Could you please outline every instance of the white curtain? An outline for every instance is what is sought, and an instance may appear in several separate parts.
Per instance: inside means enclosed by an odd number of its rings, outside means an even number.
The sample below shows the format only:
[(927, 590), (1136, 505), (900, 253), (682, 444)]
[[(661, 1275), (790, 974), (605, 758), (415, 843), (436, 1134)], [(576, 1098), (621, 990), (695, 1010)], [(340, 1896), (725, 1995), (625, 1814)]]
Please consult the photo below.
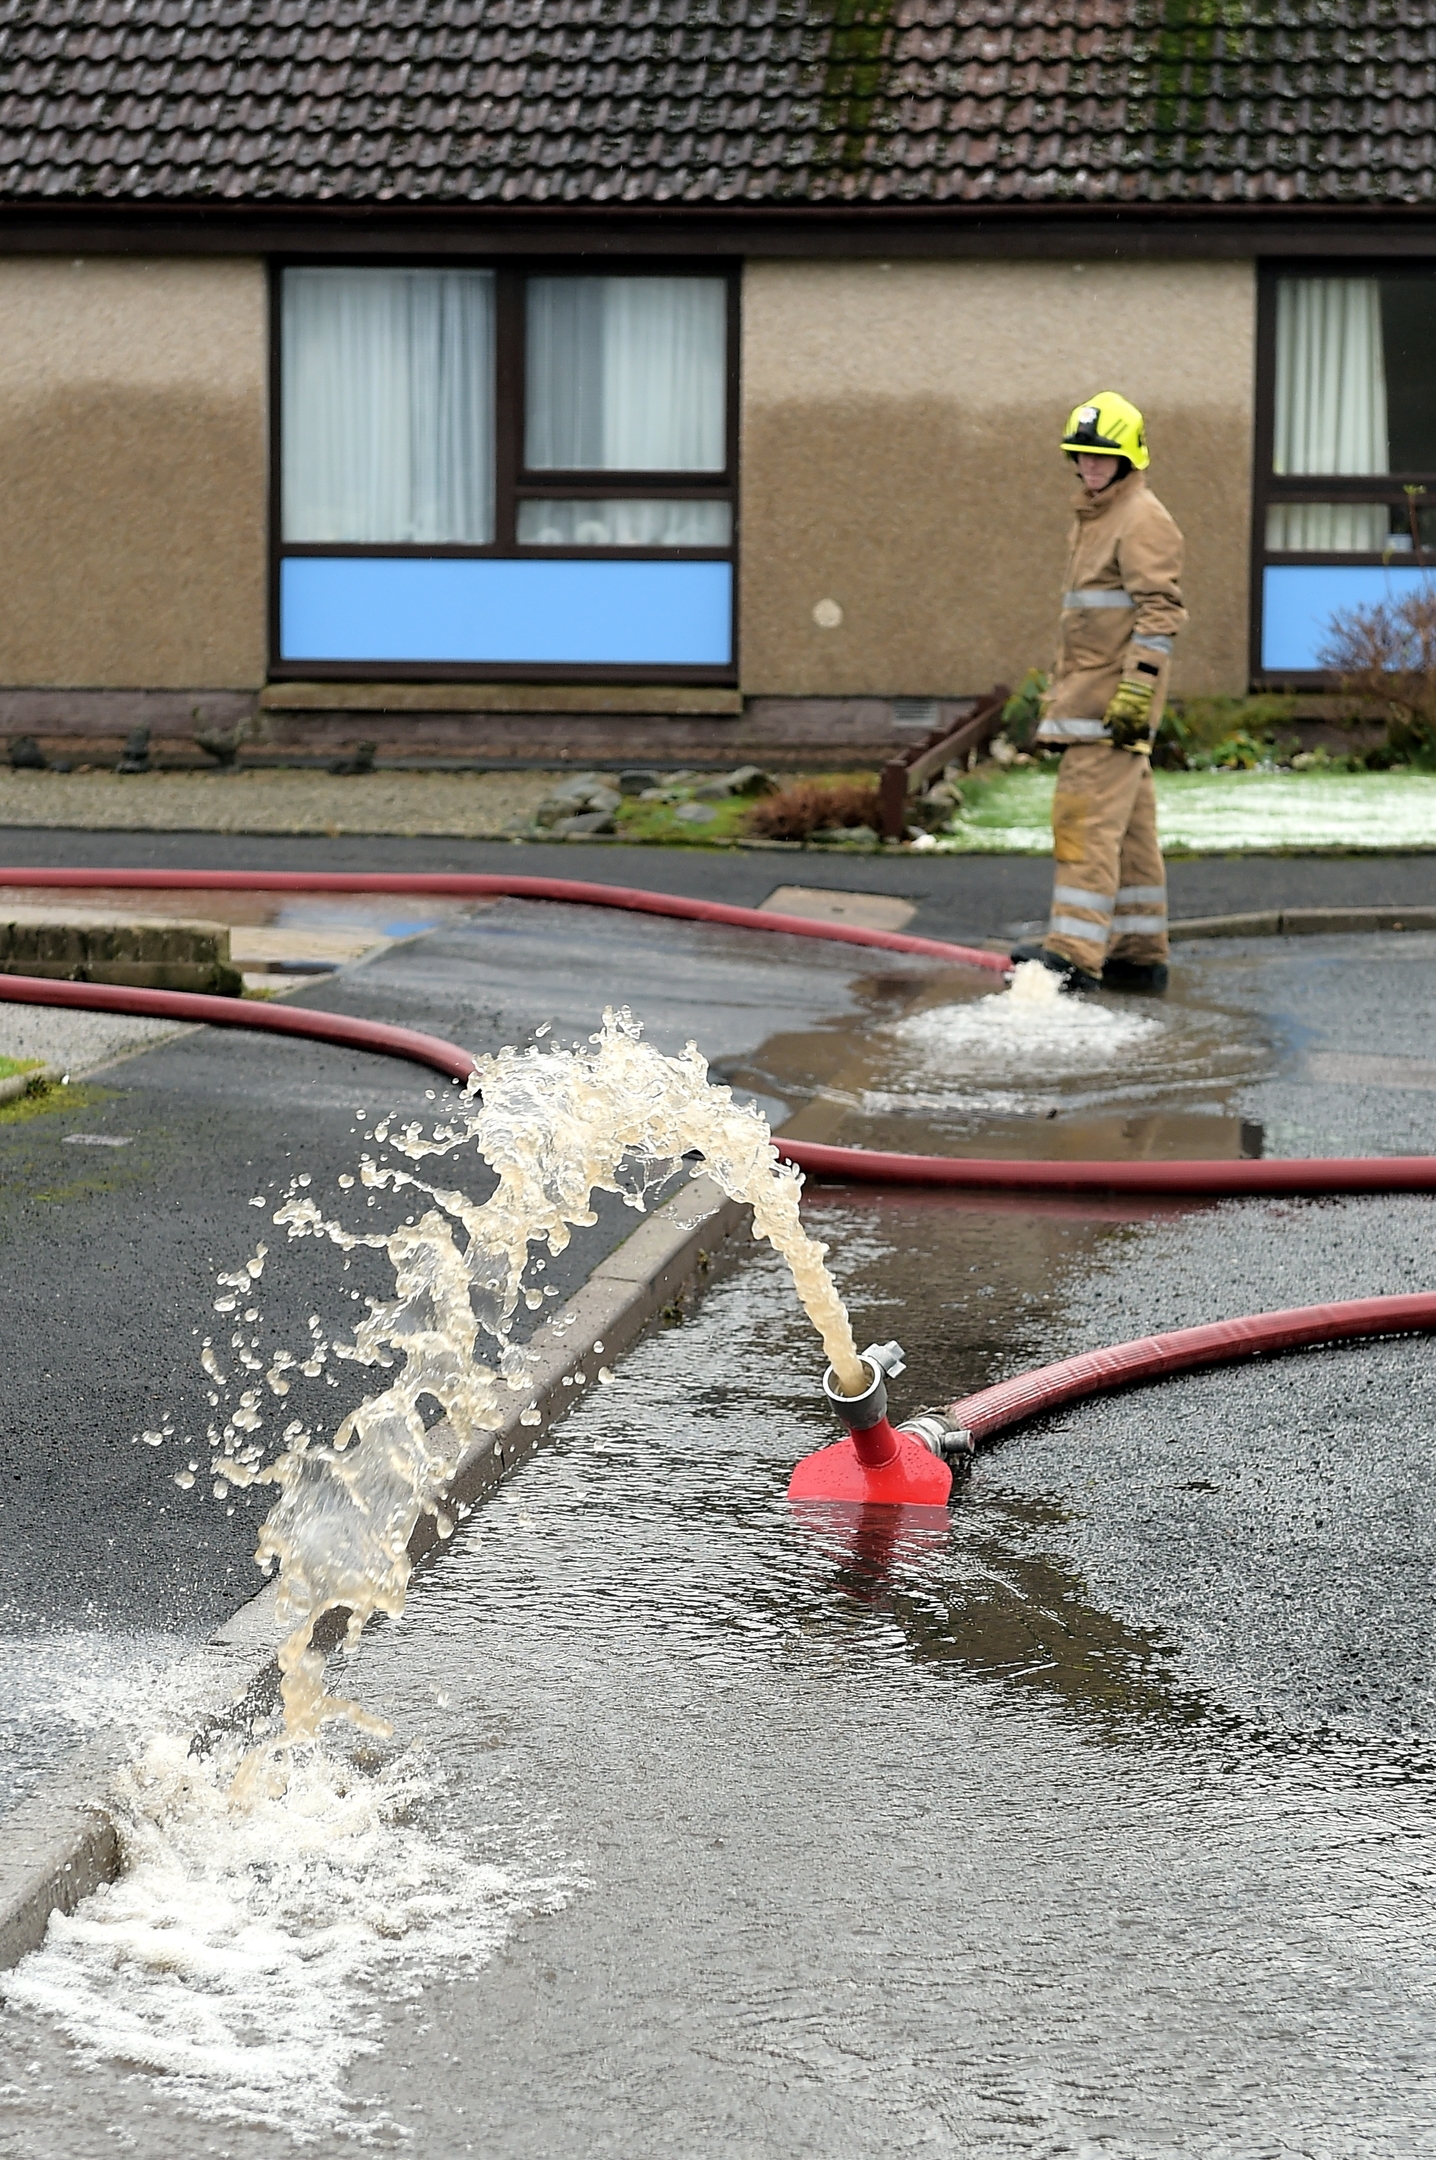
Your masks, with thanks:
[(493, 273), (480, 270), (288, 269), (283, 278), (282, 349), (283, 528), (285, 540), (305, 542), (484, 544), (493, 538)]
[(731, 539), (731, 515), (728, 503), (710, 500), (620, 498), (603, 500), (529, 499), (519, 504), (517, 538), (522, 544), (552, 546), (726, 547)]
[(1281, 475), (1380, 474), (1389, 471), (1387, 403), (1379, 288), (1377, 279), (1292, 277), (1279, 280), (1277, 301), (1274, 472)]
[[(1391, 543), (1390, 524), (1392, 513), (1388, 505), (1334, 504), (1269, 504), (1266, 517), (1266, 547), (1269, 552), (1356, 552), (1383, 553)], [(1395, 535), (1395, 547), (1410, 546), (1409, 536)]]
[(526, 461), (530, 469), (717, 472), (726, 464), (726, 287), (723, 279), (655, 277), (534, 277), (527, 282)]

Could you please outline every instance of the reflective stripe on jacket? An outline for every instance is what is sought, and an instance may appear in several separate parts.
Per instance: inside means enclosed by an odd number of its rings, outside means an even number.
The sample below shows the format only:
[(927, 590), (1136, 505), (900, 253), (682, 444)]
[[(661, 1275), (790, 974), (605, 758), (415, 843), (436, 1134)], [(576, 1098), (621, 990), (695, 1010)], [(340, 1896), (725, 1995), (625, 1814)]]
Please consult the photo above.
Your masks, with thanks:
[(1124, 675), (1156, 671), (1151, 721), (1154, 733), (1164, 705), (1173, 635), (1188, 621), (1180, 590), (1183, 538), (1171, 515), (1146, 486), (1144, 473), (1134, 471), (1095, 496), (1083, 487), (1077, 498), (1052, 684), (1044, 699), (1038, 739), (1054, 743), (1102, 740), (1106, 734), (1103, 714)]

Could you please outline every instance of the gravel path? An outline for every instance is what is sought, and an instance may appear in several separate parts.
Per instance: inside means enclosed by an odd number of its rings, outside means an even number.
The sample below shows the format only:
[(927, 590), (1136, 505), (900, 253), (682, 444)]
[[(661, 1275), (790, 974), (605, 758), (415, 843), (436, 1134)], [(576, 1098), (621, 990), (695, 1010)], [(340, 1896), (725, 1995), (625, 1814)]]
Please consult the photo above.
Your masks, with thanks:
[(430, 835), (463, 838), (505, 838), (528, 825), (538, 804), (562, 775), (552, 772), (436, 773), (383, 772), (342, 778), (319, 772), (268, 769), (232, 772), (160, 773), (124, 777), (100, 772), (61, 774), (0, 769), (0, 825), (20, 827), (312, 834)]

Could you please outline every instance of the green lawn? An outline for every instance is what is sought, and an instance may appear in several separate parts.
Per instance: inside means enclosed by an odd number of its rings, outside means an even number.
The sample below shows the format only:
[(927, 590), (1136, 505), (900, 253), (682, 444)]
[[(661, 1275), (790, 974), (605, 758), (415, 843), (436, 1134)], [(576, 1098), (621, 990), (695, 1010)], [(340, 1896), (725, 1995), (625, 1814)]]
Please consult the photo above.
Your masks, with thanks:
[[(1224, 772), (1155, 774), (1162, 845), (1172, 852), (1202, 853), (1313, 848), (1389, 849), (1436, 848), (1436, 777), (1407, 773)], [(939, 847), (948, 852), (1009, 852), (1043, 854), (1050, 850), (1049, 811), (1056, 774), (1051, 769), (1021, 768), (964, 790), (968, 802), (956, 832), (939, 838)]]

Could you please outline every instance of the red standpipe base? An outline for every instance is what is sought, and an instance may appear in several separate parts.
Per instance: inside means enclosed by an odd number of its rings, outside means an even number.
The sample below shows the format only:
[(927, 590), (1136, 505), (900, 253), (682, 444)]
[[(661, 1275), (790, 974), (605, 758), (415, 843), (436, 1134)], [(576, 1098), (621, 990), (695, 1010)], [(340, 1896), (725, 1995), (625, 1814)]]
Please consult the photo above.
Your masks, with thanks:
[(949, 1505), (953, 1471), (920, 1442), (893, 1428), (885, 1416), (879, 1423), (802, 1459), (794, 1469), (787, 1492), (790, 1499), (942, 1507)]

